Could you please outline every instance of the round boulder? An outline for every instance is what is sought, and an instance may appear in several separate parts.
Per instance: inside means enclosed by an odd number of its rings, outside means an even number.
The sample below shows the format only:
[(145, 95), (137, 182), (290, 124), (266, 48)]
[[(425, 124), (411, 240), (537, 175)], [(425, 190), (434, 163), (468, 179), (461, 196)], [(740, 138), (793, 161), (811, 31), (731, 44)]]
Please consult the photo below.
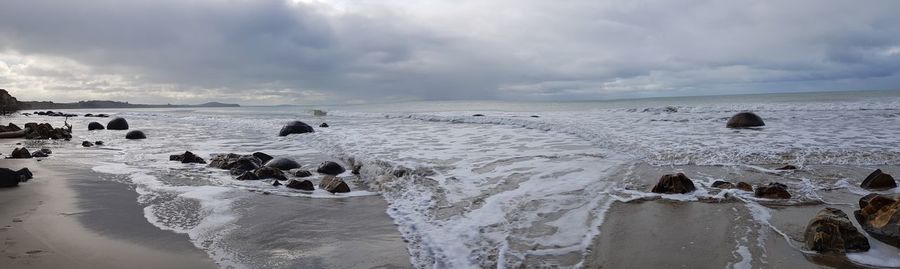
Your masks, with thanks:
[(279, 136), (286, 136), (292, 134), (296, 134), (309, 133), (314, 132), (314, 129), (310, 126), (300, 121), (293, 121), (284, 126), (279, 132)]
[(330, 175), (338, 175), (346, 171), (341, 165), (334, 162), (328, 161), (329, 162), (325, 162), (321, 163), (317, 169), (317, 172), (321, 174)]
[(295, 161), (292, 160), (287, 158), (275, 158), (266, 162), (265, 166), (275, 168), (282, 170), (289, 170), (299, 168), (301, 167), (301, 165)]
[(88, 130), (103, 130), (105, 129), (103, 125), (98, 122), (90, 122), (88, 125)]
[(106, 127), (106, 129), (113, 130), (128, 130), (129, 128), (128, 122), (123, 118), (117, 117), (109, 121)]
[(809, 223), (804, 233), (806, 246), (811, 250), (819, 252), (830, 253), (847, 253), (868, 251), (870, 247), (869, 243), (866, 237), (858, 231), (848, 217), (848, 215), (841, 210), (829, 207), (821, 210), (817, 214)]
[(657, 193), (665, 193), (669, 194), (676, 193), (688, 193), (696, 190), (696, 188), (690, 179), (686, 177), (683, 173), (678, 173), (674, 175), (670, 174), (662, 176), (657, 184), (653, 188), (650, 192)]
[(126, 134), (126, 139), (146, 139), (146, 136), (142, 131), (134, 130), (135, 131), (131, 131)]
[(740, 128), (755, 127), (766, 126), (761, 117), (751, 112), (742, 112), (733, 116), (727, 121), (726, 126), (728, 128)]

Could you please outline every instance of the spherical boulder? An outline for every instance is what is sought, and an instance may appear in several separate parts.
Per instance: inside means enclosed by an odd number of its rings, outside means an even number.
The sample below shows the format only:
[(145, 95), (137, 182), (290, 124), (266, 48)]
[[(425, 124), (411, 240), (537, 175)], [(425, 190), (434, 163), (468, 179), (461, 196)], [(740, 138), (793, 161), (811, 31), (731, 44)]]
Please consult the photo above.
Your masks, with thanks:
[(274, 158), (265, 163), (265, 166), (275, 168), (282, 170), (289, 170), (299, 168), (301, 167), (301, 165), (295, 161), (292, 160), (287, 158)]
[(325, 162), (321, 163), (317, 169), (317, 172), (321, 174), (330, 175), (338, 175), (346, 171), (341, 165), (334, 162), (328, 161), (329, 162)]
[(113, 130), (128, 130), (129, 128), (128, 122), (123, 118), (117, 117), (109, 121), (106, 127), (106, 129)]
[(840, 210), (831, 207), (820, 210), (807, 226), (804, 234), (806, 246), (811, 250), (824, 253), (847, 253), (868, 251), (870, 247), (868, 240), (864, 235), (859, 232), (850, 220), (847, 214)]
[(88, 130), (104, 130), (105, 128), (103, 125), (98, 122), (90, 122), (88, 125)]
[(146, 136), (142, 131), (134, 130), (135, 131), (131, 131), (126, 134), (126, 139), (146, 139)]
[(294, 121), (285, 125), (279, 132), (279, 136), (286, 136), (292, 134), (297, 134), (308, 133), (315, 132), (313, 128), (307, 124), (300, 121)]
[(676, 193), (688, 193), (696, 190), (696, 188), (691, 180), (682, 173), (678, 173), (674, 175), (670, 174), (664, 175), (660, 178), (658, 183), (652, 188), (651, 192), (656, 193), (665, 193), (669, 194)]
[(726, 126), (728, 128), (740, 128), (755, 127), (766, 126), (761, 117), (751, 112), (742, 112), (733, 116), (727, 121)]

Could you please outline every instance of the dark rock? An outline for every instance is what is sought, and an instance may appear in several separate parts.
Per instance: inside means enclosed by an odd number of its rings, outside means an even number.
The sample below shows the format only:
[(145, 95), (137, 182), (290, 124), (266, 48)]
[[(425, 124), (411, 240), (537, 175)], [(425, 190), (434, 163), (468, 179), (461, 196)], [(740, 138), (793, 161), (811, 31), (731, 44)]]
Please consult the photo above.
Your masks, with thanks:
[(317, 169), (317, 172), (322, 174), (329, 175), (338, 175), (346, 171), (342, 166), (334, 162), (328, 161), (329, 162), (325, 162), (321, 163)]
[(783, 184), (779, 183), (770, 183), (765, 186), (760, 186), (755, 189), (754, 195), (759, 198), (780, 199), (791, 199), (791, 194), (787, 190), (787, 186)]
[(95, 141), (94, 144), (98, 146), (101, 146), (105, 143), (102, 141)]
[(267, 154), (260, 152), (256, 152), (251, 155), (253, 156), (260, 160), (261, 163), (266, 163), (273, 159), (273, 157)]
[(786, 165), (780, 168), (774, 169), (777, 170), (796, 170), (797, 168), (796, 166), (792, 165)]
[(241, 175), (236, 178), (238, 180), (259, 180), (259, 177), (255, 174), (252, 172), (248, 171), (244, 171)]
[(311, 181), (307, 180), (294, 180), (292, 179), (287, 183), (286, 187), (296, 189), (311, 191), (315, 190), (314, 184)]
[(296, 134), (309, 133), (314, 132), (314, 129), (310, 126), (300, 121), (293, 121), (284, 126), (279, 132), (279, 136), (286, 136), (292, 134)]
[(471, 116), (476, 117), (482, 117), (486, 115), (481, 114), (474, 114)]
[(276, 168), (282, 170), (289, 170), (299, 168), (301, 167), (301, 165), (295, 161), (285, 158), (276, 158), (266, 162), (265, 166), (270, 167)]
[(275, 187), (283, 185), (280, 181), (276, 180), (273, 180), (272, 186), (277, 186)]
[(94, 146), (94, 143), (92, 143), (88, 141), (83, 141), (82, 144), (83, 147), (90, 147)]
[(98, 122), (90, 122), (88, 125), (88, 130), (103, 130), (105, 129), (103, 125)]
[(860, 186), (865, 189), (874, 189), (878, 190), (889, 189), (897, 187), (896, 181), (894, 179), (891, 175), (884, 173), (879, 169), (877, 169), (864, 179)]
[(690, 179), (686, 177), (683, 173), (678, 173), (674, 175), (665, 175), (660, 178), (658, 183), (652, 188), (651, 192), (658, 193), (688, 193), (696, 190), (696, 188)]
[(7, 168), (0, 168), (0, 187), (13, 187), (17, 186), (21, 182), (25, 182), (32, 178), (32, 174), (29, 169), (23, 168), (17, 171), (12, 170)]
[(859, 203), (861, 209), (854, 212), (855, 217), (862, 228), (874, 238), (895, 247), (900, 248), (900, 199), (884, 195), (873, 193), (861, 198)]
[(129, 125), (127, 121), (123, 118), (117, 117), (109, 121), (106, 127), (107, 129), (112, 130), (127, 130), (129, 129)]
[(222, 154), (214, 155), (210, 161), (208, 166), (223, 169), (236, 169), (246, 171), (253, 171), (260, 167), (260, 163), (259, 159), (251, 155), (240, 155), (231, 153), (229, 154)]
[(22, 129), (18, 126), (12, 123), (9, 123), (8, 126), (4, 126), (0, 125), (0, 132), (12, 132), (21, 131)]
[(334, 176), (326, 176), (320, 181), (319, 188), (332, 193), (346, 193), (351, 191), (348, 185), (341, 179)]
[(146, 135), (141, 131), (137, 130), (132, 130), (134, 131), (129, 131), (126, 135), (126, 139), (146, 139)]
[(293, 174), (295, 177), (300, 177), (300, 178), (312, 176), (312, 173), (307, 170), (295, 170), (294, 169)]
[(48, 157), (49, 155), (42, 151), (38, 150), (31, 153), (31, 156), (36, 158), (43, 157)]
[(805, 237), (806, 246), (811, 250), (824, 253), (847, 253), (868, 251), (870, 247), (869, 243), (866, 237), (858, 231), (845, 213), (841, 210), (829, 207), (821, 210), (816, 215), (808, 224), (804, 233)]
[(534, 118), (538, 118), (541, 116), (536, 115), (532, 115), (530, 117)]
[(272, 178), (278, 180), (287, 180), (286, 176), (284, 175), (282, 171), (276, 168), (264, 166), (255, 170), (254, 173), (258, 178), (263, 179), (267, 179)]
[(397, 167), (399, 168), (394, 168), (392, 172), (392, 175), (399, 178), (404, 176), (407, 174), (409, 174), (410, 170), (407, 168), (401, 167)]
[(753, 187), (749, 183), (743, 182), (738, 182), (737, 186), (736, 184), (737, 189), (739, 189), (745, 191), (751, 192), (753, 191)]
[(204, 160), (200, 157), (189, 151), (185, 151), (185, 153), (178, 155), (170, 155), (170, 161), (179, 161), (182, 163), (193, 163), (206, 164), (206, 161)]
[(71, 134), (70, 129), (57, 128), (53, 128), (50, 124), (46, 123), (28, 123), (24, 125), (26, 130), (25, 135), (25, 139), (71, 139)]
[(733, 116), (727, 121), (726, 126), (728, 128), (738, 128), (755, 127), (766, 126), (761, 117), (751, 112), (742, 112)]
[(324, 128), (330, 127), (329, 126), (328, 124), (323, 122), (323, 123), (319, 125), (319, 127)]
[(32, 158), (32, 156), (30, 152), (27, 148), (21, 147), (23, 148), (15, 148), (12, 152), (10, 156), (10, 158), (20, 158), (18, 159)]
[(729, 182), (721, 181), (716, 181), (711, 184), (711, 187), (723, 189), (731, 189), (735, 188), (735, 185)]
[(88, 113), (83, 116), (85, 117), (91, 117), (95, 116), (91, 113)]
[(40, 151), (48, 155), (52, 154), (52, 151), (50, 149), (46, 148), (42, 148), (41, 150), (40, 148)]

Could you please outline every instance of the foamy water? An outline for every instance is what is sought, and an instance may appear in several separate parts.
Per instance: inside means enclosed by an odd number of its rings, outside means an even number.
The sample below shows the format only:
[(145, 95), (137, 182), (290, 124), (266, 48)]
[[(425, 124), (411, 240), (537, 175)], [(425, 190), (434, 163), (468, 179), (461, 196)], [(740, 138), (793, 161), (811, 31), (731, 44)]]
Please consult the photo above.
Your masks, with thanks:
[[(253, 197), (248, 190), (300, 198), (351, 199), (356, 196), (381, 195), (389, 202), (388, 213), (407, 242), (413, 265), (422, 268), (460, 268), (536, 266), (580, 267), (594, 236), (601, 236), (605, 213), (613, 202), (655, 197), (685, 201), (736, 197), (745, 204), (748, 236), (735, 241), (733, 268), (748, 268), (754, 264), (765, 264), (765, 231), (774, 230), (792, 244), (790, 236), (770, 222), (772, 210), (750, 194), (736, 190), (709, 195), (705, 187), (718, 178), (714, 175), (693, 177), (701, 190), (687, 195), (655, 195), (628, 186), (627, 171), (639, 162), (654, 165), (723, 166), (731, 170), (774, 174), (783, 173), (766, 167), (789, 163), (803, 167), (900, 165), (900, 97), (893, 93), (879, 93), (873, 97), (851, 94), (835, 95), (823, 100), (793, 96), (733, 101), (723, 97), (683, 103), (683, 99), (619, 102), (615, 103), (533, 104), (454, 103), (332, 107), (327, 117), (313, 117), (307, 108), (176, 109), (116, 110), (106, 111), (128, 119), (132, 129), (143, 130), (150, 139), (127, 142), (122, 131), (86, 131), (87, 122), (108, 119), (84, 118), (69, 119), (76, 126), (75, 141), (106, 141), (105, 147), (76, 149), (81, 161), (99, 172), (120, 175), (120, 179), (136, 186), (148, 220), (160, 228), (188, 234), (192, 241), (224, 266), (250, 267), (225, 239), (241, 217), (234, 205)], [(268, 181), (235, 181), (226, 171), (168, 161), (168, 155), (189, 150), (208, 159), (209, 154), (265, 152), (273, 156), (293, 158), (309, 169), (324, 160), (353, 161), (363, 163), (362, 174), (349, 182), (354, 192), (335, 195), (319, 190), (308, 192), (272, 187)], [(856, 203), (831, 198), (829, 192), (868, 193), (855, 186), (859, 179), (836, 178), (831, 180), (788, 175), (790, 187), (800, 194), (791, 203)], [(766, 128), (737, 130), (723, 128), (729, 116), (744, 110), (754, 111), (766, 120)], [(859, 264), (897, 266), (890, 246), (876, 245), (871, 252), (848, 256)], [(315, 126), (327, 121), (331, 128), (316, 128), (316, 133), (276, 137), (281, 125), (290, 120), (300, 120)], [(398, 169), (411, 171), (400, 178), (392, 174)], [(61, 122), (62, 118), (38, 118), (42, 121)], [(71, 111), (83, 114), (100, 111)]]

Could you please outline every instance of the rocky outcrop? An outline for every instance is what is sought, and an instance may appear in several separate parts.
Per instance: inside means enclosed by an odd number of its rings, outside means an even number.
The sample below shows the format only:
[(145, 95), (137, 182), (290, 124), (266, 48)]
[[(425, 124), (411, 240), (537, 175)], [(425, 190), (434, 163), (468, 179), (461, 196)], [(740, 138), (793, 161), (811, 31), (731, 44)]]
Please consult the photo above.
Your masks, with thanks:
[(859, 200), (860, 209), (854, 212), (855, 217), (862, 228), (874, 238), (895, 247), (900, 248), (900, 198), (873, 193), (863, 197)]
[(254, 173), (259, 179), (274, 179), (282, 181), (287, 180), (287, 179), (283, 172), (276, 168), (264, 166), (255, 170)]
[(12, 96), (4, 89), (0, 89), (0, 115), (7, 115), (13, 113), (17, 111), (21, 108), (21, 104), (16, 98)]
[(831, 207), (820, 210), (812, 220), (808, 224), (804, 234), (806, 246), (811, 250), (823, 253), (847, 253), (868, 251), (870, 247), (868, 240), (864, 235), (859, 232), (850, 220), (847, 214), (840, 210)]
[(310, 126), (300, 121), (294, 121), (285, 125), (279, 132), (279, 136), (286, 136), (292, 134), (298, 134), (309, 133), (314, 132), (314, 129)]
[(88, 130), (104, 130), (105, 128), (103, 125), (98, 122), (90, 122), (88, 125)]
[(26, 182), (34, 176), (28, 168), (23, 168), (17, 171), (12, 170), (7, 168), (0, 168), (0, 187), (13, 187), (17, 186), (21, 182)]
[(727, 121), (726, 126), (728, 128), (738, 128), (757, 127), (766, 126), (761, 117), (751, 112), (742, 112), (733, 116)]
[(53, 128), (50, 124), (46, 123), (26, 123), (24, 127), (26, 131), (25, 136), (26, 139), (70, 139), (72, 138), (71, 133), (69, 129), (57, 128)]
[(146, 136), (142, 131), (136, 130), (132, 131), (129, 131), (126, 135), (126, 139), (134, 140), (139, 139), (146, 139)]
[(895, 180), (891, 175), (884, 173), (879, 169), (877, 169), (864, 179), (860, 186), (865, 189), (881, 190), (894, 188), (898, 186)]
[(759, 198), (778, 199), (791, 199), (791, 194), (787, 190), (787, 186), (780, 183), (774, 182), (764, 186), (758, 186), (755, 190), (754, 195)]
[(129, 125), (127, 121), (123, 118), (119, 117), (115, 117), (117, 118), (114, 118), (108, 122), (106, 128), (110, 130), (127, 130), (129, 129)]
[(193, 163), (206, 164), (206, 161), (200, 157), (189, 151), (185, 151), (185, 153), (178, 155), (170, 155), (169, 161), (178, 161), (182, 163)]
[(332, 193), (346, 193), (351, 191), (348, 185), (344, 181), (337, 177), (333, 176), (326, 176), (320, 181), (319, 188)]
[(688, 193), (696, 190), (696, 188), (692, 181), (682, 173), (678, 173), (673, 175), (671, 174), (665, 175), (661, 177), (656, 185), (652, 188), (651, 192), (656, 193), (665, 193), (669, 194), (676, 193)]
[(302, 190), (311, 191), (315, 190), (314, 184), (311, 181), (307, 180), (297, 180), (291, 179), (286, 185), (286, 187), (296, 189)]
[(265, 163), (265, 166), (274, 168), (282, 170), (287, 170), (296, 169), (301, 167), (301, 165), (295, 161), (292, 160), (287, 158), (275, 158)]
[(324, 162), (319, 165), (317, 169), (317, 172), (321, 174), (330, 175), (338, 175), (346, 171), (341, 165), (334, 162), (328, 161), (329, 162)]

